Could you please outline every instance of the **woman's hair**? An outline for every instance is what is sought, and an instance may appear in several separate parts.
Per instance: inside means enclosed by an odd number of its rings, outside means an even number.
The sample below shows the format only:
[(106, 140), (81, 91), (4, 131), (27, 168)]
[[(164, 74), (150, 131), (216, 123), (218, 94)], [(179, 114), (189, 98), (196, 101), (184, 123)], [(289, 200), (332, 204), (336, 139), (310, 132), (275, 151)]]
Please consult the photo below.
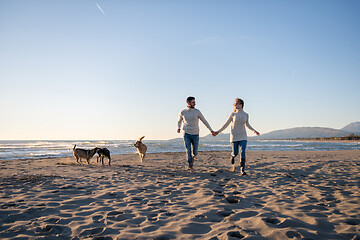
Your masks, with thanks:
[[(244, 101), (242, 99), (238, 98), (236, 98), (235, 101), (235, 103), (238, 103), (242, 105), (242, 109), (244, 106)], [(234, 107), (234, 113), (236, 111), (236, 107)]]

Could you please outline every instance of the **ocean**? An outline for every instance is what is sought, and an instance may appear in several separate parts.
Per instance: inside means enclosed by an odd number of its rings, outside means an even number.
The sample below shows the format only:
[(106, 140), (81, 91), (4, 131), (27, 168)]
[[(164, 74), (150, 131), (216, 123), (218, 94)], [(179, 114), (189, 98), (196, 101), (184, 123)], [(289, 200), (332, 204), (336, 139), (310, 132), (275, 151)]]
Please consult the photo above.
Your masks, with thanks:
[[(62, 141), (58, 140), (42, 141), (0, 141), (0, 160), (15, 159), (31, 159), (42, 158), (65, 157), (72, 156), (72, 149), (75, 143), (80, 148), (90, 149), (96, 147), (105, 147), (109, 149), (112, 155), (123, 154), (129, 154), (137, 152), (133, 144), (135, 140), (111, 140), (97, 141), (93, 140), (89, 141), (77, 141), (73, 140), (69, 141)], [(317, 151), (340, 150), (360, 150), (360, 142), (318, 142), (300, 141), (278, 140), (248, 140), (247, 151)], [(184, 145), (182, 139), (175, 139), (173, 140), (147, 140), (143, 141), (148, 147), (148, 153), (175, 152), (185, 152)], [(206, 140), (200, 139), (199, 151), (231, 151), (231, 147), (228, 140)]]

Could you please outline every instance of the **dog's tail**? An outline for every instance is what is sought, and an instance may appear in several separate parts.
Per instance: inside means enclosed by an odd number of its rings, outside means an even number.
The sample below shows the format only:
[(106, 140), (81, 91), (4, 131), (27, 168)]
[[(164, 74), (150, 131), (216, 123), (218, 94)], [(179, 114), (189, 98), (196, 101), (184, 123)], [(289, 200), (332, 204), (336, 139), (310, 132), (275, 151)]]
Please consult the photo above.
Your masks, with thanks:
[(76, 147), (76, 143), (73, 148), (73, 152), (74, 151)]
[(141, 140), (146, 136), (142, 136), (139, 140), (139, 141), (143, 141)]

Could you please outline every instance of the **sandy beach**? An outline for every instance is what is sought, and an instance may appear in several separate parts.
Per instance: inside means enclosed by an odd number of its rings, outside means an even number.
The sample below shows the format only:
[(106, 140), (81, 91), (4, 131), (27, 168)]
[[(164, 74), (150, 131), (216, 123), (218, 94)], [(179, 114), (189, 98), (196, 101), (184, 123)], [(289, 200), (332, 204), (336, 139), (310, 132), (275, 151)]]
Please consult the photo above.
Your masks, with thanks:
[(169, 153), (149, 154), (142, 164), (139, 160), (139, 156), (134, 154), (113, 156), (113, 166), (102, 166), (96, 163), (96, 157), (92, 158), (91, 165), (77, 165), (74, 157), (30, 160), (5, 160), (0, 162), (1, 185), (0, 190), (0, 239), (198, 239), (360, 239), (360, 151), (355, 151), (281, 152), (247, 152), (247, 176), (241, 176), (238, 168), (236, 173), (230, 172), (229, 152), (200, 152), (195, 164), (196, 173), (190, 174), (186, 169), (185, 153)]

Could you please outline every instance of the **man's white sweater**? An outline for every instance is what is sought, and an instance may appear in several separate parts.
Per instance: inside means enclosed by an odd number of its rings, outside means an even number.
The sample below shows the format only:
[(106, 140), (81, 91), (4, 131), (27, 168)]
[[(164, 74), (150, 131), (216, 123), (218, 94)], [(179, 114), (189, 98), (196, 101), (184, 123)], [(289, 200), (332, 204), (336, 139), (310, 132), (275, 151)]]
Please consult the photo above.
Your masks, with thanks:
[(182, 122), (184, 123), (183, 128), (184, 132), (188, 134), (197, 135), (199, 135), (199, 118), (203, 123), (211, 132), (213, 131), (209, 124), (199, 110), (195, 108), (190, 108), (188, 107), (180, 112), (178, 123), (178, 129), (182, 128), (181, 127)]

